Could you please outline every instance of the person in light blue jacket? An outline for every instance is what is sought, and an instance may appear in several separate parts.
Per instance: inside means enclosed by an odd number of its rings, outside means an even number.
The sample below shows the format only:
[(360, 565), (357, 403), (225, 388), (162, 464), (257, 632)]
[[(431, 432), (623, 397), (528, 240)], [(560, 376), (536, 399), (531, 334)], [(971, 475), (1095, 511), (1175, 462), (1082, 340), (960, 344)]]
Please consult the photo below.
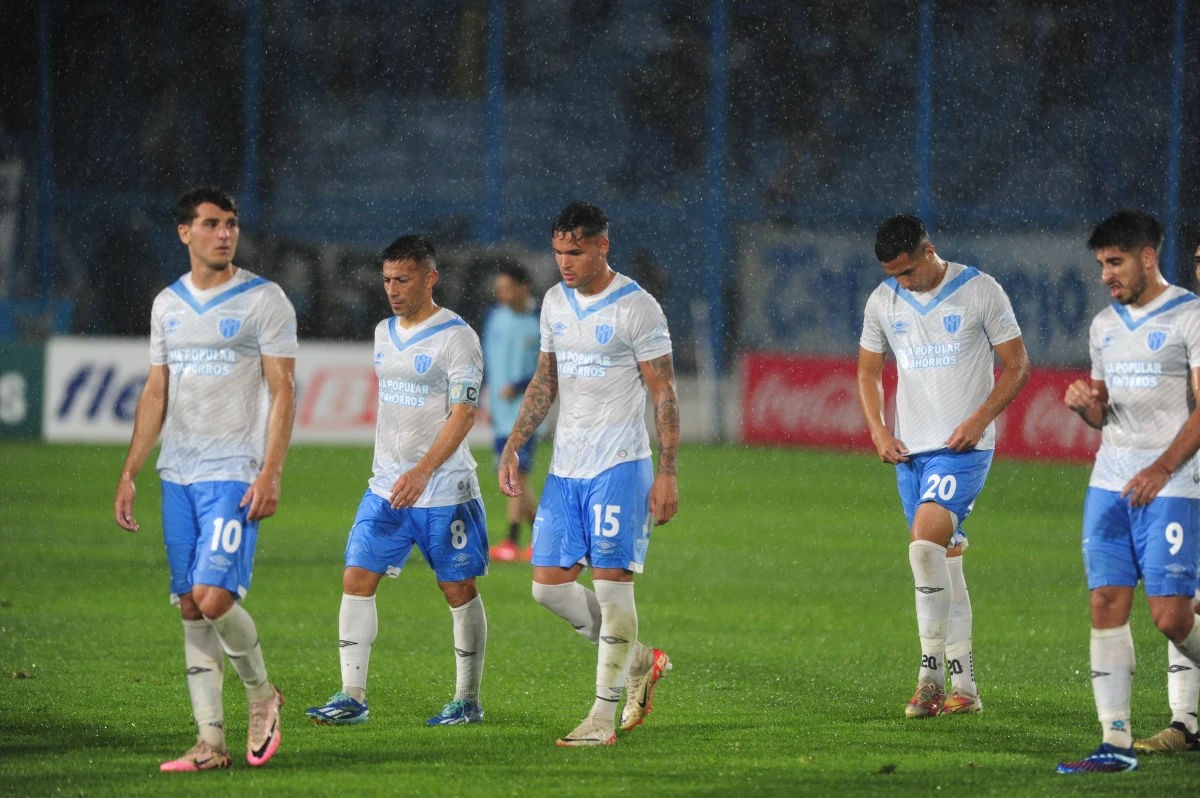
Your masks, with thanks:
[[(494, 291), (497, 303), (490, 312), (484, 326), (483, 347), (490, 414), (497, 458), (502, 452), (517, 415), (525, 390), (535, 370), (539, 352), (540, 329), (537, 308), (531, 297), (532, 282), (528, 270), (515, 262), (501, 261), (494, 282)], [(528, 490), (527, 477), (532, 467), (537, 440), (534, 436), (519, 452), (519, 475), (521, 495), (507, 499), (508, 536), (491, 550), (491, 559), (498, 561), (530, 560), (531, 546), (523, 552), (518, 548), (521, 523), (533, 523), (538, 499)]]

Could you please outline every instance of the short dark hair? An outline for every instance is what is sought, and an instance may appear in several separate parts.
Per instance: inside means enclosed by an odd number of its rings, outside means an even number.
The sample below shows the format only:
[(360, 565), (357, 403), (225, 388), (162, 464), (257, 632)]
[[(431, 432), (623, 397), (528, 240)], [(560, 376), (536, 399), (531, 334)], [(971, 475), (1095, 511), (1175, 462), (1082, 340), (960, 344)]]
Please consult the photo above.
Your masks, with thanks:
[(236, 202), (233, 196), (219, 187), (209, 185), (191, 188), (181, 196), (176, 205), (174, 213), (177, 224), (187, 226), (198, 217), (198, 206), (206, 202), (214, 204), (223, 211), (232, 212), (236, 217), (238, 212)]
[(1161, 249), (1163, 238), (1163, 228), (1156, 218), (1138, 209), (1125, 209), (1111, 215), (1096, 226), (1087, 243), (1087, 247), (1093, 251), (1114, 246), (1128, 253), (1135, 253), (1146, 247), (1150, 247), (1157, 252)]
[(411, 261), (419, 267), (431, 270), (436, 270), (436, 254), (432, 243), (423, 237), (414, 234), (399, 237), (388, 245), (380, 254), (380, 266), (389, 262)]
[(506, 259), (500, 261), (496, 267), (496, 276), (503, 275), (510, 278), (519, 285), (527, 287), (532, 286), (532, 281), (530, 273), (523, 265), (511, 260)]
[(565, 207), (557, 216), (552, 227), (552, 236), (567, 235), (584, 239), (590, 239), (602, 236), (607, 236), (609, 225), (608, 217), (603, 210), (596, 206), (585, 202), (574, 202)]
[(897, 214), (883, 221), (878, 228), (874, 248), (877, 259), (883, 264), (896, 259), (901, 255), (914, 252), (920, 247), (930, 242), (929, 234), (922, 220), (916, 216), (908, 214)]

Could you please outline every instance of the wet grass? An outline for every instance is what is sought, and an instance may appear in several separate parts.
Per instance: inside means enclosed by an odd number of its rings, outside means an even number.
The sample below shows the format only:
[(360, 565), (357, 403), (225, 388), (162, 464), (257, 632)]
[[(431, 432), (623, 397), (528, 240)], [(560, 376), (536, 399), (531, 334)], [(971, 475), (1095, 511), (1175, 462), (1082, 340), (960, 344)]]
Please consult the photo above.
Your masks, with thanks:
[[(287, 695), (283, 747), (269, 766), (203, 774), (159, 774), (157, 763), (188, 748), (193, 740), (177, 613), (169, 604), (156, 481), (149, 472), (139, 481), (140, 534), (123, 533), (111, 520), (112, 489), (124, 448), (5, 443), (0, 455), (0, 793), (88, 795), (230, 794), (647, 795), (767, 793), (933, 795), (1181, 794), (1200, 785), (1200, 755), (1143, 759), (1141, 771), (1127, 776), (1057, 777), (1054, 763), (1092, 750), (1098, 737), (1088, 677), (1088, 625), (1078, 528), (1087, 469), (998, 461), (968, 527), (973, 541), (966, 568), (975, 614), (976, 666), (986, 710), (981, 716), (906, 723), (902, 715), (919, 663), (904, 525), (890, 470), (867, 457), (766, 449), (688, 447), (681, 453), (681, 513), (656, 533), (637, 593), (643, 640), (668, 650), (675, 663), (646, 725), (606, 750), (556, 750), (552, 740), (571, 729), (591, 704), (595, 651), (531, 600), (527, 566), (496, 564), (482, 585), (491, 629), (483, 694), (488, 722), (469, 728), (424, 728), (454, 689), (449, 614), (419, 556), (380, 592), (380, 633), (371, 662), (371, 723), (361, 728), (316, 728), (302, 722), (302, 710), (338, 689), (336, 634), (342, 547), (371, 463), (366, 449), (299, 447), (290, 454), (281, 512), (263, 526), (248, 607), (257, 620), (271, 674)], [(1133, 708), (1136, 732), (1153, 733), (1166, 724), (1165, 646), (1140, 605), (1133, 620), (1140, 659)], [(228, 668), (226, 714), (234, 749), (245, 734), (244, 694)], [(504, 532), (501, 500), (480, 451), (481, 473), (494, 536)]]

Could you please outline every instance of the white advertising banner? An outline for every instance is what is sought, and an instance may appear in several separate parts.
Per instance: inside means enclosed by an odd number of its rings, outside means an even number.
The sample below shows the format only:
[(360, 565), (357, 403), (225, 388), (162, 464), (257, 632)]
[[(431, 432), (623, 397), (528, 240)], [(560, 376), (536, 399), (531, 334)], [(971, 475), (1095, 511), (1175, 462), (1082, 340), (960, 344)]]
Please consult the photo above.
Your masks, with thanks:
[[(43, 435), (49, 441), (129, 442), (137, 403), (149, 369), (149, 343), (144, 340), (63, 337), (52, 339), (47, 346), (43, 418)], [(302, 342), (296, 365), (297, 389), (297, 411), (292, 440), (297, 443), (314, 442), (356, 444), (373, 444), (378, 391), (370, 343), (324, 343)], [(485, 412), (481, 414), (468, 439), (472, 445), (489, 445), (492, 440)]]
[[(740, 240), (740, 338), (743, 349), (804, 352), (811, 354), (856, 355), (865, 299), (886, 278), (873, 252), (874, 231), (858, 235), (809, 231), (755, 225), (743, 229)], [(1085, 245), (1089, 231), (1080, 229), (1048, 233), (934, 236), (934, 245), (941, 257), (976, 267), (997, 279), (1010, 297), (1032, 360), (1041, 365), (1085, 365), (1088, 360), (1087, 333), (1092, 317), (1111, 302), (1099, 279), (1099, 268)]]

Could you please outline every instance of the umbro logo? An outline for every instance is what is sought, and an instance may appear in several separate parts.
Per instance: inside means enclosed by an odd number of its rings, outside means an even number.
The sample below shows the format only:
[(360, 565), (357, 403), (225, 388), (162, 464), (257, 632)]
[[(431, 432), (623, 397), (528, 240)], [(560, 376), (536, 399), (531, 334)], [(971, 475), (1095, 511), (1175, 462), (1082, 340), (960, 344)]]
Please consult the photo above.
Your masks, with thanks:
[(473, 651), (467, 651), (460, 649), (456, 647), (455, 651), (458, 656), (464, 658), (473, 656), (477, 653)]
[(1172, 674), (1184, 671), (1191, 670), (1190, 666), (1174, 664), (1169, 666), (1167, 670), (1168, 674)]
[(1091, 672), (1091, 678), (1094, 679), (1096, 678), (1110, 676), (1111, 673), (1093, 670)]
[(198, 667), (194, 666), (187, 669), (187, 676), (194, 676), (203, 673), (211, 672), (213, 670), (210, 668)]
[(346, 640), (342, 639), (344, 640), (339, 640), (339, 648), (343, 648), (359, 644), (355, 641)]
[(625, 644), (630, 641), (617, 637), (613, 636), (601, 636), (602, 641), (611, 645), (621, 644)]
[(919, 586), (915, 589), (923, 594), (931, 594), (942, 591), (946, 588), (938, 587), (929, 587)]

